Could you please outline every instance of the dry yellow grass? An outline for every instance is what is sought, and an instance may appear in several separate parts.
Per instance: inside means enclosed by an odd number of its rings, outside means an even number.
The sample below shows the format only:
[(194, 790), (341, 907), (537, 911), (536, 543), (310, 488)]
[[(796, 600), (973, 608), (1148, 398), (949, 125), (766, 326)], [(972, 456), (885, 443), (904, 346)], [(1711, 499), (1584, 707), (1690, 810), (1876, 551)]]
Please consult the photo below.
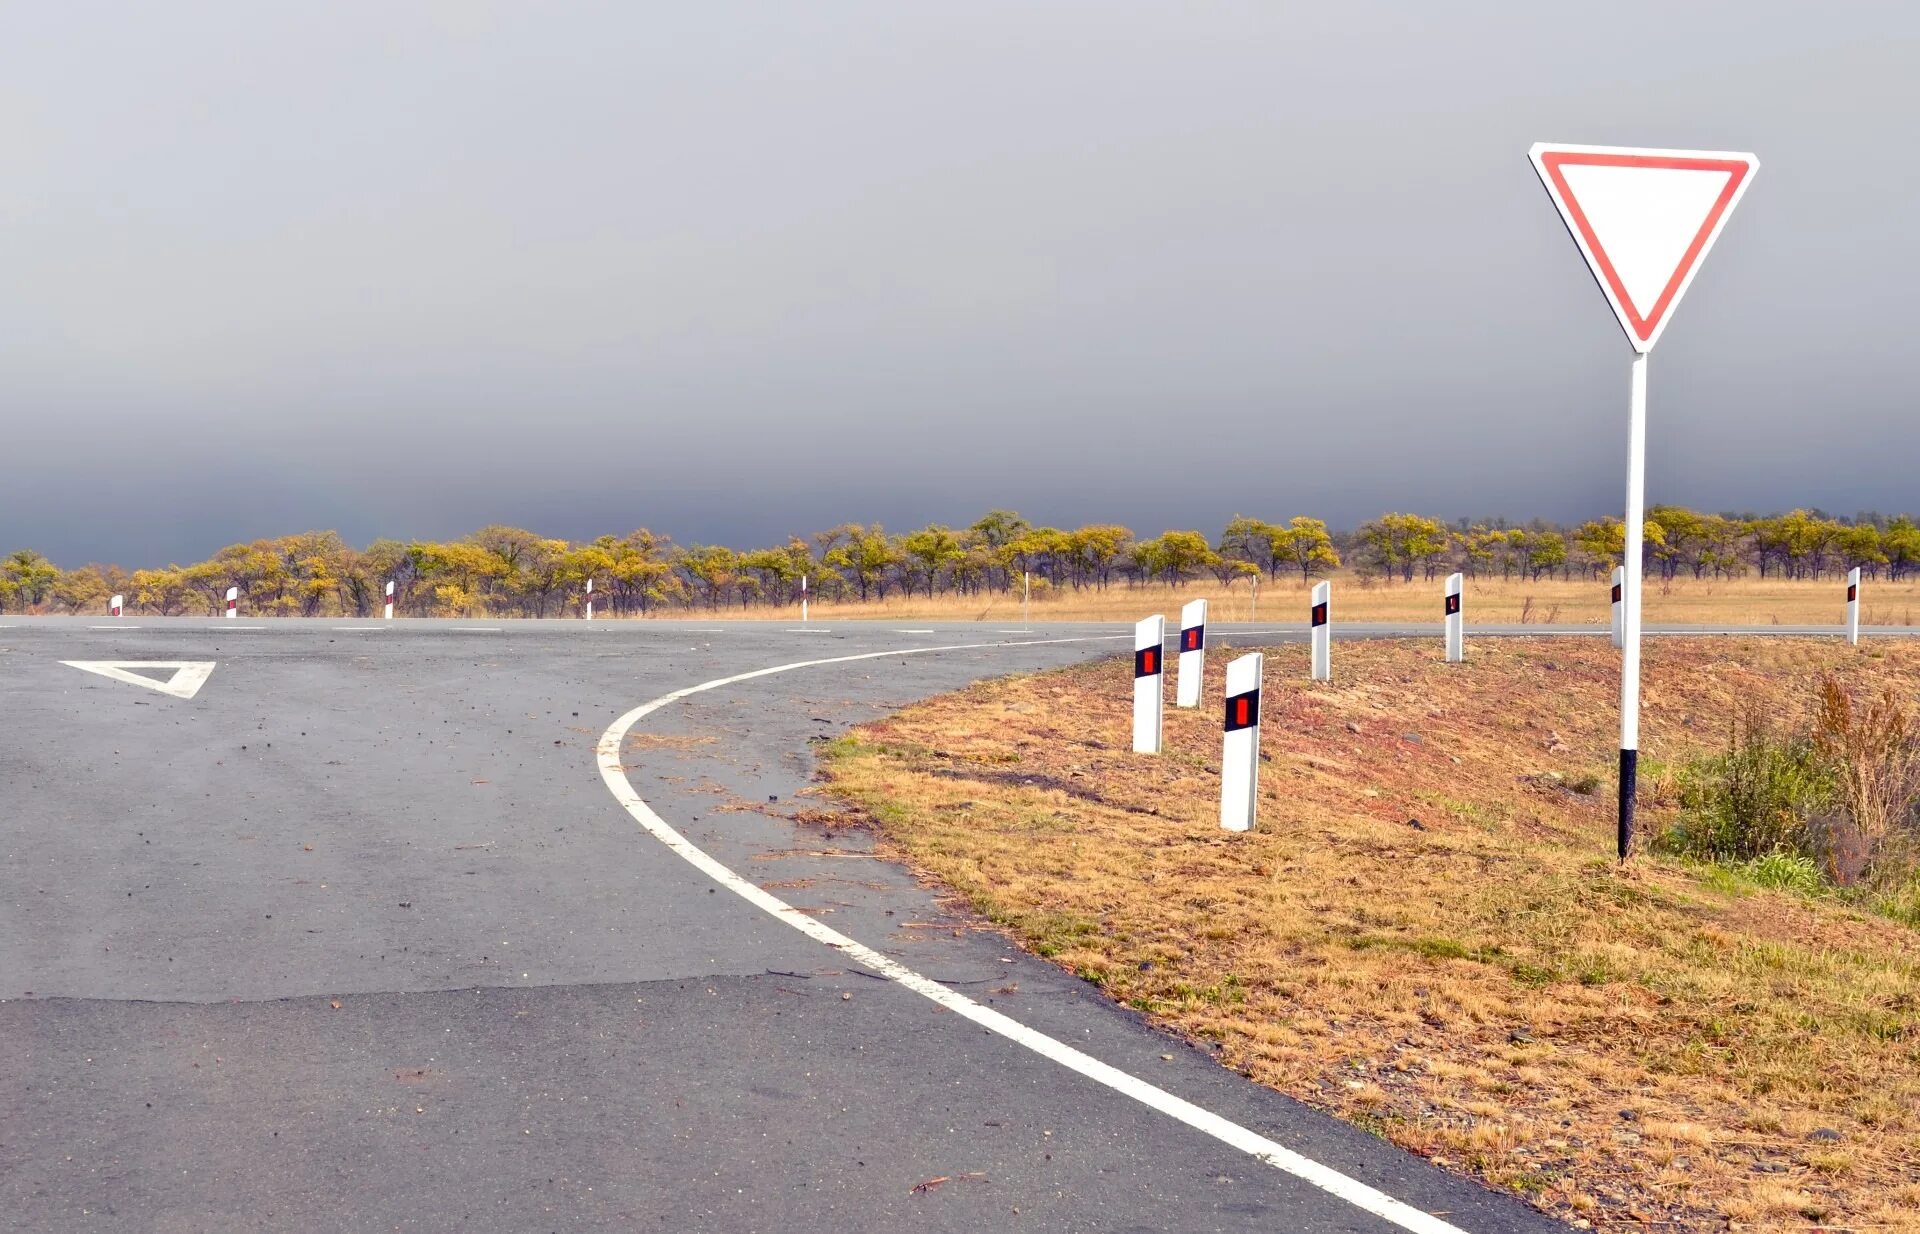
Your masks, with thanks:
[[(1259, 829), (1239, 838), (1217, 830), (1219, 667), (1202, 710), (1170, 713), (1165, 756), (1127, 751), (1130, 663), (1114, 662), (986, 684), (912, 708), (828, 748), (830, 784), (874, 820), (896, 852), (1032, 947), (1178, 1031), (1215, 1044), (1224, 1063), (1576, 1221), (1658, 1220), (1679, 1228), (1920, 1230), (1920, 931), (1825, 900), (1796, 899), (1719, 872), (1643, 855), (1623, 870), (1610, 861), (1616, 660), (1604, 644), (1481, 640), (1461, 667), (1441, 663), (1437, 644), (1363, 643), (1338, 649), (1334, 685), (1309, 685), (1303, 648), (1269, 651)], [(1643, 772), (1650, 826), (1671, 814), (1671, 760), (1719, 743), (1737, 706), (1758, 695), (1789, 717), (1811, 703), (1818, 675), (1833, 670), (1855, 686), (1920, 691), (1920, 647), (1902, 642), (1851, 650), (1827, 640), (1681, 640), (1649, 646)]]
[[(1729, 581), (1675, 579), (1670, 585), (1650, 577), (1643, 597), (1647, 622), (1736, 625), (1839, 625), (1844, 619), (1844, 586), (1836, 581), (1802, 582), (1752, 578)], [(1153, 612), (1176, 613), (1188, 599), (1210, 598), (1215, 621), (1305, 622), (1309, 587), (1293, 577), (1261, 584), (1256, 603), (1246, 581), (1224, 587), (1210, 579), (1179, 587), (1115, 585), (1103, 591), (1062, 589), (1037, 593), (1030, 608), (1032, 621), (1131, 621)], [(1492, 578), (1468, 581), (1465, 601), (1468, 623), (1504, 624), (1522, 621), (1603, 624), (1610, 618), (1607, 582), (1549, 580), (1538, 582)], [(884, 602), (814, 603), (810, 612), (815, 622), (854, 619), (980, 621), (1001, 625), (1020, 621), (1021, 606), (1018, 592), (1012, 595), (891, 597)], [(1334, 578), (1336, 621), (1439, 622), (1441, 581), (1384, 582), (1348, 573)], [(1920, 581), (1866, 583), (1861, 621), (1869, 625), (1913, 625), (1920, 617)], [(798, 606), (787, 608), (671, 610), (662, 616), (796, 621)]]

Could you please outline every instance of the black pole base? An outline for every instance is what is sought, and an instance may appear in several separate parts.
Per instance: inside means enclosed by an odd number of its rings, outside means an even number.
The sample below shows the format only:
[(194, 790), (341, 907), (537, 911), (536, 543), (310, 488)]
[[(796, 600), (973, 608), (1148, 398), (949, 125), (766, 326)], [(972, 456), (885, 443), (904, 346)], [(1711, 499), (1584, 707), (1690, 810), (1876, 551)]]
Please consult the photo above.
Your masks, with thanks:
[(1620, 752), (1619, 775), (1617, 854), (1619, 859), (1625, 862), (1632, 848), (1634, 824), (1634, 813), (1637, 779), (1637, 750), (1623, 748)]

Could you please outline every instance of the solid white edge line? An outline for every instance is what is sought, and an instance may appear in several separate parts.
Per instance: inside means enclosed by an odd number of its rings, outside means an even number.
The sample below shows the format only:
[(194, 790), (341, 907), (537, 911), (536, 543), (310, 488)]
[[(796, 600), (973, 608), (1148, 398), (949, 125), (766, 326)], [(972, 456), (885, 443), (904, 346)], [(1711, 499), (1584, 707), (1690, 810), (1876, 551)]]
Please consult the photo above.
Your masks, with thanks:
[(941, 652), (1096, 641), (1125, 641), (1129, 634), (901, 649), (795, 662), (714, 679), (661, 696), (622, 715), (605, 730), (595, 750), (600, 772), (613, 796), (645, 831), (721, 886), (811, 938), (933, 1002), (1083, 1076), (1146, 1105), (1383, 1220), (1418, 1234), (1466, 1234), (1463, 1230), (1038, 1031), (934, 981), (814, 919), (741, 876), (681, 835), (642, 799), (626, 777), (620, 754), (627, 734), (636, 723), (668, 705), (703, 692), (798, 669), (874, 659)]

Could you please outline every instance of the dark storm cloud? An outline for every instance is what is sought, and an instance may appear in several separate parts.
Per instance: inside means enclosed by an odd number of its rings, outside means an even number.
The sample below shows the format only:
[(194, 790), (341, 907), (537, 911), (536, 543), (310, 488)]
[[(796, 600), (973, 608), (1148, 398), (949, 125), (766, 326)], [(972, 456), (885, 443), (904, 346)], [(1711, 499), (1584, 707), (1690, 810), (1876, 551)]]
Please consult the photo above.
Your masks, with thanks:
[(576, 536), (646, 525), (686, 540), (759, 541), (857, 516), (904, 526), (1010, 504), (1049, 522), (1114, 517), (1143, 530), (1312, 511), (1346, 524), (1385, 509), (1582, 517), (1619, 508), (1628, 350), (1524, 160), (1535, 139), (1757, 150), (1764, 167), (1651, 363), (1651, 494), (1710, 507), (1916, 508), (1909, 303), (1920, 254), (1909, 220), (1920, 171), (1907, 149), (1920, 57), (1920, 11), (1907, 4), (1616, 4), (1606, 12), (1545, 4), (449, 5), (16, 5), (0, 11), (0, 549), (31, 542), (66, 562), (197, 557), (232, 539), (331, 525), (350, 537), (444, 535), (503, 520)]

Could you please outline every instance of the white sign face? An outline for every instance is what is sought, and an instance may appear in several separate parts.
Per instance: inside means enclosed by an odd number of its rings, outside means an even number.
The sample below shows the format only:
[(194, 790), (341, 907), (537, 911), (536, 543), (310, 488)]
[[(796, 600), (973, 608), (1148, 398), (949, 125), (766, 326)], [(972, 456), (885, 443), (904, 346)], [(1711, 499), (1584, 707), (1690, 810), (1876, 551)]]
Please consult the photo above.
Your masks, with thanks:
[(1530, 151), (1531, 162), (1636, 351), (1650, 351), (1757, 170), (1758, 158), (1746, 153), (1607, 147), (1538, 143)]

